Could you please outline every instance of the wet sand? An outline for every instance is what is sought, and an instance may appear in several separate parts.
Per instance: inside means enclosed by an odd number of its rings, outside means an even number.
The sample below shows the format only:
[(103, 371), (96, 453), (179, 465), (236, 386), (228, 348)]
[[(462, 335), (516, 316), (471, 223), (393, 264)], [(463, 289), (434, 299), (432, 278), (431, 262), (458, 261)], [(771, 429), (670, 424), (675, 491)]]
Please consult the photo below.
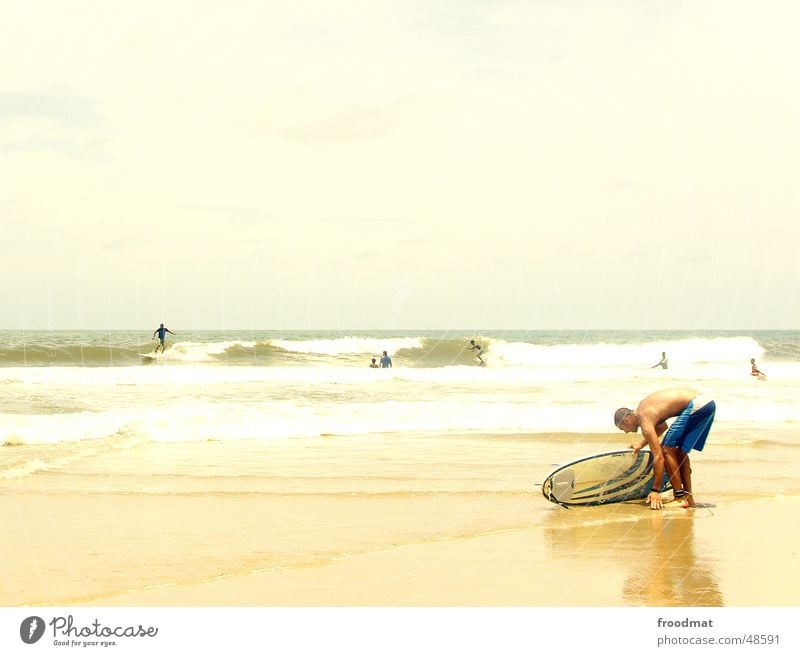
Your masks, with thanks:
[(708, 506), (688, 511), (672, 505), (660, 513), (636, 503), (567, 511), (544, 500), (535, 484), (551, 469), (553, 459), (605, 450), (618, 436), (553, 435), (549, 436), (467, 436), (442, 439), (391, 436), (267, 445), (254, 443), (141, 445), (73, 461), (61, 469), (0, 481), (0, 521), (4, 527), (4, 552), (0, 561), (1, 605), (195, 606), (796, 606), (800, 600), (798, 549), (800, 496), (794, 488), (770, 489), (789, 479), (770, 462), (770, 485), (732, 484), (731, 471), (758, 477), (759, 471), (743, 465), (751, 454), (721, 450), (700, 456), (695, 465), (698, 498)]

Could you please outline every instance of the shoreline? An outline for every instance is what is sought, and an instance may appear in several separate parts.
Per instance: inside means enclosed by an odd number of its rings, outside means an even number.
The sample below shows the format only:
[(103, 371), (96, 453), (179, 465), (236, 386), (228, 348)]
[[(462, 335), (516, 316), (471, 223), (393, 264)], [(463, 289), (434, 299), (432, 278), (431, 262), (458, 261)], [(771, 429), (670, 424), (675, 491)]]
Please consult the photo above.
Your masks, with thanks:
[[(404, 545), (357, 555), (318, 565), (248, 573), (185, 585), (169, 585), (134, 591), (77, 604), (91, 606), (276, 606), (491, 607), (514, 606), (543, 607), (693, 606), (697, 607), (796, 606), (800, 601), (800, 568), (795, 547), (782, 539), (765, 545), (756, 531), (746, 531), (738, 541), (721, 545), (715, 535), (728, 535), (742, 523), (760, 524), (758, 533), (771, 534), (800, 518), (800, 497), (776, 502), (748, 501), (713, 507), (714, 514), (673, 509), (657, 513), (643, 507), (611, 526), (567, 529), (569, 536), (590, 536), (596, 543), (613, 544), (588, 556), (552, 534), (558, 528), (530, 528), (468, 538)], [(662, 559), (659, 549), (676, 549), (671, 559)], [(652, 540), (652, 551), (641, 548)], [(764, 513), (767, 502), (772, 512)]]
[(800, 528), (800, 487), (781, 448), (716, 446), (696, 459), (698, 500), (708, 506), (691, 511), (672, 507), (657, 513), (636, 502), (568, 511), (546, 501), (537, 486), (555, 463), (577, 454), (623, 448), (617, 434), (544, 433), (523, 435), (401, 435), (270, 442), (145, 443), (91, 451), (52, 470), (0, 481), (0, 519), (5, 527), (7, 550), (0, 564), (0, 606), (102, 605), (109, 606), (478, 606), (795, 605), (800, 602), (797, 546)]

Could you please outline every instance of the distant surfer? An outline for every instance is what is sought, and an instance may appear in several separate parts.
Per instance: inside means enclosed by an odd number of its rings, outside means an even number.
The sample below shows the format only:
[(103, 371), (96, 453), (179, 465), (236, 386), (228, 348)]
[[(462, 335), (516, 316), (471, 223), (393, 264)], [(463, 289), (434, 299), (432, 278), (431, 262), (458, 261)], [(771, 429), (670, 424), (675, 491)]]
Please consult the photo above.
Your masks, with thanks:
[(160, 344), (155, 347), (155, 353), (159, 353), (158, 352), (159, 345), (162, 350), (162, 354), (165, 350), (166, 333), (174, 335), (172, 331), (165, 327), (162, 322), (159, 327), (154, 332), (152, 338), (155, 338), (157, 334)]
[(480, 366), (485, 366), (485, 362), (482, 357), (483, 350), (480, 344), (476, 344), (474, 339), (470, 341), (471, 346), (468, 350), (474, 353), (478, 361)]
[(388, 356), (387, 351), (384, 350), (382, 356), (380, 360), (380, 368), (392, 368), (392, 361), (390, 356)]
[[(663, 508), (660, 490), (665, 468), (672, 486), (675, 499), (682, 500), (682, 506), (686, 508), (695, 507), (691, 482), (691, 467), (688, 453), (693, 449), (702, 451), (715, 416), (716, 405), (714, 401), (689, 388), (678, 388), (658, 391), (644, 398), (635, 410), (623, 407), (615, 411), (614, 424), (626, 433), (635, 433), (640, 427), (644, 438), (629, 444), (635, 454), (647, 444), (653, 456), (653, 485), (647, 500), (653, 510)], [(666, 420), (672, 417), (677, 417), (668, 428)], [(666, 432), (662, 443), (658, 438)]]
[(661, 360), (650, 368), (662, 367), (665, 371), (668, 367), (668, 360), (665, 352), (662, 352)]
[(762, 378), (766, 378), (766, 374), (760, 371), (757, 366), (753, 357), (750, 362), (751, 364), (751, 376)]
[(376, 358), (372, 358), (369, 367), (372, 368), (379, 368), (379, 366), (377, 363)]

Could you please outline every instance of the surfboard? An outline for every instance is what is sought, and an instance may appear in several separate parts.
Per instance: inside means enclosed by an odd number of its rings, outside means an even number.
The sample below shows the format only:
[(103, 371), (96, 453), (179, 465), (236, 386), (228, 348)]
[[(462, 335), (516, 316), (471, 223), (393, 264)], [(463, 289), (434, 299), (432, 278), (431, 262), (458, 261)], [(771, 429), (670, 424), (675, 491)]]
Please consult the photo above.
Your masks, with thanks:
[[(640, 450), (635, 458), (632, 450), (620, 450), (600, 453), (580, 459), (558, 467), (549, 474), (542, 484), (542, 492), (545, 498), (554, 503), (567, 506), (593, 506), (647, 498), (652, 486), (652, 472), (653, 456), (649, 450)], [(665, 473), (662, 491), (671, 489)]]

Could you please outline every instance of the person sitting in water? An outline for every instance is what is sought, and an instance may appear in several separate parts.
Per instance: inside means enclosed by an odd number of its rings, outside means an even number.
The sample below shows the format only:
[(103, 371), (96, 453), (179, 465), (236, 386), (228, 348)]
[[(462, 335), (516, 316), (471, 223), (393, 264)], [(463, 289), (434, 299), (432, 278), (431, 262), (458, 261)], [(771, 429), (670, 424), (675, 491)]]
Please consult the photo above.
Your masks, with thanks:
[(662, 352), (662, 356), (660, 361), (651, 367), (651, 368), (655, 368), (661, 366), (663, 370), (668, 368), (668, 361), (665, 352)]
[(765, 374), (759, 370), (755, 362), (755, 360), (753, 357), (750, 362), (751, 364), (751, 374), (752, 376), (761, 377), (766, 377), (766, 374)]

